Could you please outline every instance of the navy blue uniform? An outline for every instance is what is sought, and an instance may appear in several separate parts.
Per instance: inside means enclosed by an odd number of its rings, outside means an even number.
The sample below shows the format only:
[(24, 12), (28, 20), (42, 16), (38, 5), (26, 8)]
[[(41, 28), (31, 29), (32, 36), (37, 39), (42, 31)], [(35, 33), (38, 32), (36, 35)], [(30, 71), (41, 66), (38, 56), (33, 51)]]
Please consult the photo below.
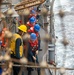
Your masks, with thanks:
[[(31, 41), (29, 42), (29, 44), (28, 44), (28, 61), (31, 62), (35, 63), (35, 60), (33, 58), (34, 55), (36, 57), (36, 63), (39, 64), (37, 55), (36, 55), (36, 50), (39, 50), (38, 43), (36, 47), (36, 44), (35, 44), (35, 47), (33, 43), (31, 44)], [(33, 71), (33, 68), (31, 68), (30, 67), (26, 69), (28, 70), (28, 75), (31, 75), (31, 71)], [(40, 69), (39, 68), (37, 69), (38, 75), (40, 75)], [(35, 43), (36, 43), (36, 42)]]

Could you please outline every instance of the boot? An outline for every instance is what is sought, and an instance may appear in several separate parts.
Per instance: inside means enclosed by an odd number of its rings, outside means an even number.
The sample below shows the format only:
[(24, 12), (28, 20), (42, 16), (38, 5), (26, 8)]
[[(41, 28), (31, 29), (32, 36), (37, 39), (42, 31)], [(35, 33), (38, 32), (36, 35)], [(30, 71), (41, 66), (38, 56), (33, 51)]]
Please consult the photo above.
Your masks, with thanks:
[(38, 75), (40, 75), (40, 70), (37, 70)]

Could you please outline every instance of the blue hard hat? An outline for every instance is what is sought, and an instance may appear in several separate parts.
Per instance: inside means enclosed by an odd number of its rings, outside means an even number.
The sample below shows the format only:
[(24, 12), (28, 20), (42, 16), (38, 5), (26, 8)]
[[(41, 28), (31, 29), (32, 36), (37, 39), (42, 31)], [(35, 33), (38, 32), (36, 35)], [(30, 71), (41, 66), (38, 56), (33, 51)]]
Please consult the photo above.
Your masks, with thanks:
[(39, 32), (40, 30), (40, 25), (39, 24), (35, 24), (34, 29), (35, 31)]
[(36, 19), (35, 17), (31, 17), (29, 21), (32, 23), (33, 23), (37, 20)]
[(31, 14), (36, 14), (35, 10), (31, 10)]
[(35, 33), (31, 33), (30, 36), (31, 40), (36, 40), (37, 37)]

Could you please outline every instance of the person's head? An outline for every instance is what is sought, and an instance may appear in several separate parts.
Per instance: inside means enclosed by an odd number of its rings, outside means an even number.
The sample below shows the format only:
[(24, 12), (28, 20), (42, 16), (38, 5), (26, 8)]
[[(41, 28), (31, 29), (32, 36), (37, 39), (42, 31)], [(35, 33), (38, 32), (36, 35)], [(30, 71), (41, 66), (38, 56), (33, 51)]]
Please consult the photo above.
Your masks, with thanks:
[(35, 10), (31, 10), (31, 14), (36, 14), (36, 11)]
[(26, 25), (21, 25), (17, 28), (19, 29), (19, 34), (22, 35), (27, 32), (27, 28)]
[(30, 39), (33, 41), (34, 41), (38, 38), (37, 37), (35, 33), (31, 33), (30, 35)]
[(37, 7), (33, 7), (33, 10), (36, 11), (37, 11)]
[(33, 16), (29, 19), (30, 23), (35, 23), (36, 22), (36, 18)]
[(39, 24), (35, 24), (34, 28), (35, 32), (39, 32), (40, 30), (40, 25)]

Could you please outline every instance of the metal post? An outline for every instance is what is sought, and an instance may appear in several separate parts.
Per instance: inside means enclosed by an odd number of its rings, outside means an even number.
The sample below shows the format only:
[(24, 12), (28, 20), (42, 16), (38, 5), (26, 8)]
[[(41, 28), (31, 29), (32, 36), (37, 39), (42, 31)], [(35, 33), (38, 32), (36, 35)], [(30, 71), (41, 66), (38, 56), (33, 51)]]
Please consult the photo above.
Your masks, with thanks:
[[(50, 9), (50, 32), (51, 38), (54, 38), (54, 29), (53, 16), (53, 8), (54, 0), (52, 0), (51, 6)], [(54, 43), (52, 39), (51, 42), (52, 43)]]
[[(52, 0), (50, 8), (50, 34), (51, 40), (48, 45), (49, 57), (49, 62), (51, 62), (56, 68), (55, 61), (55, 40), (54, 42), (55, 38), (54, 27), (53, 18), (54, 14), (53, 13), (53, 9), (54, 1), (56, 0)], [(56, 69), (55, 68), (54, 72), (55, 70), (54, 75), (56, 75)], [(50, 44), (51, 44), (51, 45), (50, 46)]]
[[(50, 63), (52, 58), (52, 61), (56, 62), (55, 61), (55, 44), (54, 40), (55, 36), (54, 33), (54, 29), (53, 16), (53, 8), (54, 0), (52, 0), (51, 6), (50, 9), (50, 27), (49, 25), (50, 29), (50, 33), (49, 31), (51, 39), (51, 40), (48, 45), (49, 57), (50, 58), (51, 58), (49, 61)], [(51, 49), (52, 47), (53, 49), (54, 50)], [(50, 57), (54, 56), (53, 57), (53, 58)], [(51, 46), (54, 45), (53, 47)], [(51, 45), (50, 46), (50, 44), (51, 44)]]

